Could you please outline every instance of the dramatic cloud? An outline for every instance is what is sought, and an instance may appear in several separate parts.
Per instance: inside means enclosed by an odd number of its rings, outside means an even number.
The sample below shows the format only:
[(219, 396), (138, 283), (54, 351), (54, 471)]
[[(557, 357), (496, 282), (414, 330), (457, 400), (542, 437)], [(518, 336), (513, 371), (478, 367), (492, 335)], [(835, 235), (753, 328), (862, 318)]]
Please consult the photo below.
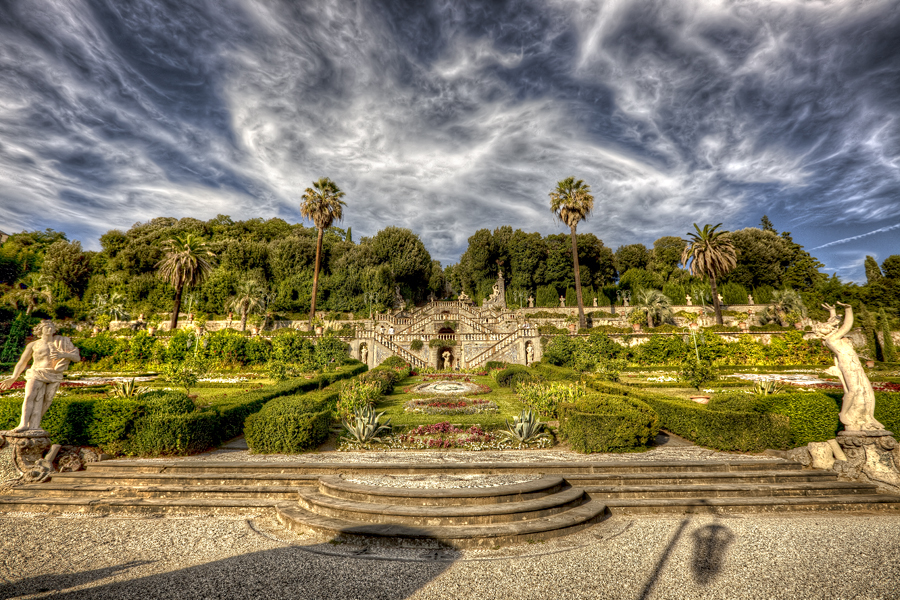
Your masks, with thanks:
[(505, 224), (546, 233), (562, 230), (550, 220), (548, 193), (558, 180), (573, 174), (591, 184), (597, 199), (595, 214), (579, 230), (596, 233), (610, 246), (687, 233), (692, 223), (723, 222), (728, 229), (757, 224), (764, 212), (846, 279), (862, 279), (862, 258), (900, 252), (895, 239), (900, 216), (900, 13), (894, 1), (572, 1), (460, 2), (224, 1), (14, 0), (0, 5), (0, 230), (54, 227), (94, 248), (101, 232), (159, 216), (299, 218), (298, 199), (313, 179), (329, 175), (347, 192), (346, 224), (360, 237), (392, 224), (413, 228), (440, 261), (454, 262), (475, 230)]

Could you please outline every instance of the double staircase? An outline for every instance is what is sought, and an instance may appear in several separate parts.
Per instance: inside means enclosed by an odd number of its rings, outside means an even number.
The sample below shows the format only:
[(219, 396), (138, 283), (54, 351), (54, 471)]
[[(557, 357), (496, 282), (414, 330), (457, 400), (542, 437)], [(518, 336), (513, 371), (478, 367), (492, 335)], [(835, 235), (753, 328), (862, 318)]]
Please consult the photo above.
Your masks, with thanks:
[[(900, 496), (879, 493), (872, 484), (839, 481), (834, 472), (805, 469), (799, 464), (774, 458), (717, 462), (608, 462), (417, 464), (230, 463), (205, 461), (151, 462), (108, 461), (87, 464), (87, 471), (54, 474), (50, 482), (23, 486), (0, 492), (0, 511), (44, 512), (261, 514), (271, 512), (289, 529), (311, 530), (328, 539), (430, 540), (453, 547), (489, 546), (556, 537), (588, 527), (612, 515), (821, 511), (833, 511), (900, 514)], [(508, 475), (531, 474), (529, 482), (478, 488), (428, 489), (367, 485), (352, 478), (376, 475)]]

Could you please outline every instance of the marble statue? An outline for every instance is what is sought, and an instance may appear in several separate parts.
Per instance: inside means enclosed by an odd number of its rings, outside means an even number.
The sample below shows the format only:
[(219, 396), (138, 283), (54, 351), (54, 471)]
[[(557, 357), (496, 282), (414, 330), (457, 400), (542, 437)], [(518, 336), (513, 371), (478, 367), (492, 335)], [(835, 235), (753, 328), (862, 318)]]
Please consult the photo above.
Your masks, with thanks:
[(529, 308), (533, 308), (534, 306), (534, 300), (533, 296), (529, 296), (527, 300), (528, 306)]
[(445, 350), (442, 355), (444, 363), (444, 368), (448, 370), (452, 369), (452, 356), (449, 351)]
[(529, 345), (526, 346), (526, 365), (532, 364), (533, 360), (533, 355), (534, 351), (533, 346), (529, 344)]
[[(57, 327), (50, 321), (44, 320), (34, 328), (34, 333), (39, 339), (27, 345), (10, 378), (0, 383), (0, 389), (4, 390), (9, 389), (24, 372), (26, 382), (25, 395), (20, 423), (13, 431), (20, 432), (27, 430), (39, 430), (42, 418), (50, 406), (63, 378), (63, 374), (71, 362), (79, 362), (81, 358), (78, 350), (69, 338), (57, 335)], [(30, 369), (25, 370), (30, 360), (32, 364)]]
[(829, 373), (838, 377), (845, 391), (840, 414), (840, 420), (846, 431), (883, 430), (884, 426), (874, 418), (875, 395), (872, 386), (849, 339), (845, 337), (853, 325), (853, 313), (850, 304), (836, 303), (845, 308), (843, 321), (838, 317), (834, 306), (822, 304), (832, 315), (826, 322), (813, 324), (813, 331), (833, 354), (835, 365), (829, 369)]
[(686, 300), (687, 306), (692, 306), (692, 298), (690, 294), (686, 295)]
[(593, 307), (598, 307), (598, 299), (599, 298), (595, 297), (593, 299)]
[(458, 301), (467, 303), (471, 302), (471, 298), (463, 291), (458, 296)]
[(724, 300), (722, 295), (721, 293), (717, 293), (717, 297), (720, 305), (724, 304)]
[(559, 298), (560, 302), (560, 307), (564, 308), (565, 307), (566, 307), (565, 301), (565, 297), (561, 295)]
[(395, 310), (401, 310), (406, 306), (406, 302), (401, 292), (400, 286), (396, 284), (394, 292), (394, 297), (393, 306)]
[(366, 345), (363, 345), (361, 349), (361, 362), (368, 364), (368, 349)]
[(749, 295), (748, 296), (748, 304), (753, 305), (755, 304), (753, 298), (752, 294), (751, 294)]

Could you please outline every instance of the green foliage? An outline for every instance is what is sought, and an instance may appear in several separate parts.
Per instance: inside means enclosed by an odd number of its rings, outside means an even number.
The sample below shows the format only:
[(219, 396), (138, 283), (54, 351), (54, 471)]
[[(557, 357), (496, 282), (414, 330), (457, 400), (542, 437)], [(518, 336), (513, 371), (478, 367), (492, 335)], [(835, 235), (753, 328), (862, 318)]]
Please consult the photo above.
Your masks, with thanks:
[(7, 337), (0, 352), (0, 362), (5, 363), (14, 363), (18, 361), (25, 346), (25, 340), (30, 334), (33, 328), (39, 321), (38, 319), (27, 315), (23, 312), (19, 312), (14, 319)]
[(894, 392), (875, 392), (875, 404), (874, 417), (888, 430), (896, 434), (900, 433), (900, 393)]
[(898, 361), (897, 354), (891, 333), (890, 323), (884, 310), (882, 308), (879, 313), (879, 319), (882, 336), (882, 351), (883, 361), (893, 363)]
[(327, 438), (332, 420), (332, 408), (338, 399), (339, 395), (336, 389), (329, 387), (321, 391), (280, 397), (276, 400), (268, 403), (259, 412), (252, 414), (246, 419), (244, 427), (245, 438), (252, 451), (258, 453), (295, 453), (316, 447)]
[(366, 404), (353, 409), (348, 417), (342, 418), (342, 424), (345, 429), (354, 439), (357, 443), (364, 444), (372, 442), (381, 442), (382, 438), (378, 436), (383, 432), (388, 432), (391, 430), (390, 419), (384, 424), (380, 424), (380, 419), (385, 413), (375, 413), (373, 406)]
[(374, 380), (367, 381), (356, 378), (344, 382), (341, 386), (336, 411), (339, 417), (343, 420), (347, 420), (359, 410), (373, 405), (382, 396), (382, 382)]
[(791, 436), (788, 418), (781, 415), (752, 412), (739, 412), (708, 410), (705, 406), (689, 401), (620, 384), (592, 380), (589, 385), (599, 392), (622, 395), (640, 400), (649, 405), (659, 416), (660, 427), (703, 446), (726, 451), (759, 452), (767, 448), (790, 448)]
[(137, 379), (133, 378), (129, 381), (115, 382), (110, 393), (111, 396), (126, 398), (133, 398), (147, 392), (146, 388), (139, 387), (135, 384)]
[(562, 404), (573, 403), (586, 394), (587, 390), (583, 384), (555, 382), (545, 383), (527, 381), (519, 383), (516, 387), (516, 393), (523, 404), (535, 410), (543, 416), (551, 418), (557, 417), (557, 410)]
[(513, 364), (515, 365), (510, 365), (503, 369), (494, 371), (492, 376), (498, 386), (508, 388), (515, 388), (518, 383), (526, 381), (532, 381), (539, 378), (535, 372), (527, 367)]
[(517, 442), (520, 447), (529, 445), (538, 442), (543, 438), (549, 437), (549, 434), (543, 431), (545, 424), (538, 420), (537, 416), (531, 409), (523, 409), (519, 416), (514, 416), (514, 422), (512, 425), (506, 419), (507, 431), (501, 431), (499, 435), (513, 441)]
[(699, 390), (702, 385), (717, 380), (717, 375), (715, 369), (710, 362), (703, 360), (697, 361), (696, 358), (689, 358), (683, 364), (679, 375), (680, 379), (688, 383)]
[(410, 346), (410, 350), (417, 352), (421, 350), (424, 346), (424, 342), (420, 339), (416, 338), (411, 341)]
[(380, 367), (394, 369), (408, 369), (409, 365), (405, 360), (398, 356), (392, 355), (384, 360), (379, 366)]
[(577, 344), (572, 339), (567, 336), (557, 336), (550, 339), (549, 343), (543, 348), (543, 352), (542, 361), (554, 365), (571, 367), (573, 365), (575, 349)]
[(163, 364), (162, 369), (162, 375), (164, 380), (177, 386), (183, 387), (188, 395), (191, 388), (196, 386), (199, 378), (206, 374), (209, 370), (209, 363), (201, 358), (191, 356), (182, 362), (168, 362)]
[(659, 418), (655, 411), (644, 402), (621, 395), (595, 394), (588, 394), (571, 404), (561, 405), (559, 409), (560, 419), (560, 431), (576, 451), (588, 453), (593, 452), (619, 452), (637, 449), (645, 446), (656, 437), (659, 431)]
[(332, 370), (336, 367), (342, 364), (349, 358), (348, 353), (348, 345), (335, 337), (329, 336), (325, 336), (318, 341), (315, 347), (314, 356), (315, 363), (320, 370)]

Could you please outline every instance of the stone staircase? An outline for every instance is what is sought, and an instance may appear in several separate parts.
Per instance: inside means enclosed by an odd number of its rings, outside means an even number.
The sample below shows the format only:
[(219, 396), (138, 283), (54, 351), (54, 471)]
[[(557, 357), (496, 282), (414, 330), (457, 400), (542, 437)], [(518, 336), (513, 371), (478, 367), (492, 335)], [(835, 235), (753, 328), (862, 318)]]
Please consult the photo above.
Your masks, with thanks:
[[(50, 482), (24, 486), (0, 492), (0, 511), (162, 514), (194, 513), (223, 514), (274, 514), (286, 528), (313, 531), (329, 539), (371, 539), (434, 542), (455, 547), (486, 546), (552, 538), (588, 527), (612, 514), (624, 515), (755, 512), (829, 511), (899, 513), (900, 496), (879, 493), (873, 484), (839, 481), (833, 472), (805, 469), (799, 464), (780, 460), (756, 459), (725, 462), (609, 462), (417, 464), (233, 463), (192, 460), (174, 462), (110, 461), (89, 464), (86, 471), (55, 474)], [(347, 480), (355, 476), (386, 475), (474, 475), (530, 474), (536, 478), (523, 483), (476, 488), (426, 489), (375, 486)]]

